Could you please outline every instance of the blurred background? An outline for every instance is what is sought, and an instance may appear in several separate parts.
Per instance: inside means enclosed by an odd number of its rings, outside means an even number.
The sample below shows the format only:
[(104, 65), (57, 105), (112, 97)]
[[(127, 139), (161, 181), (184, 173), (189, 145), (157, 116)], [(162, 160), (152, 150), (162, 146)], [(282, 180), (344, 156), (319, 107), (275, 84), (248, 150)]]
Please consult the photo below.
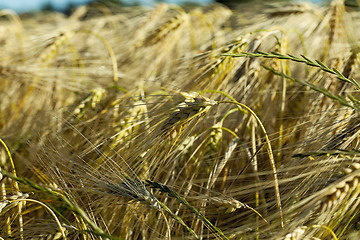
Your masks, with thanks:
[[(249, 2), (271, 2), (271, 0), (218, 0), (11, 0), (13, 1), (5, 0), (0, 0), (0, 9), (11, 9), (20, 14), (26, 12), (30, 12), (46, 10), (53, 10), (63, 12), (65, 13), (70, 12), (74, 8), (81, 5), (98, 2), (116, 4), (127, 6), (139, 5), (146, 6), (152, 6), (159, 3), (164, 2), (172, 4), (176, 4), (180, 5), (189, 4), (193, 5), (196, 4), (200, 5), (213, 3), (218, 2), (226, 5), (231, 6), (238, 3)], [(311, 0), (311, 2), (316, 3), (323, 3), (327, 0)], [(292, 1), (290, 0), (281, 0), (284, 1)]]

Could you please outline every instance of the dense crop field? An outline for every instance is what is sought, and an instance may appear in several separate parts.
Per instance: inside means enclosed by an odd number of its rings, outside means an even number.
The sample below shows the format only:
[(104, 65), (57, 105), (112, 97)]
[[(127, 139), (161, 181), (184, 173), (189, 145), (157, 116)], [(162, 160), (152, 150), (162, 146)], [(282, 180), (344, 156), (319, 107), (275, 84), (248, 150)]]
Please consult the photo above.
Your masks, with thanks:
[(0, 170), (2, 179), (0, 183), (0, 239), (287, 239), (360, 239), (360, 207), (360, 74), (359, 70), (360, 18), (359, 8), (345, 6), (343, 1), (335, 0), (323, 8), (306, 3), (241, 4), (235, 11), (220, 5), (183, 8), (173, 5), (161, 4), (153, 8), (107, 6), (99, 4), (78, 8), (69, 17), (58, 13), (39, 13), (19, 16), (8, 10), (0, 10)]

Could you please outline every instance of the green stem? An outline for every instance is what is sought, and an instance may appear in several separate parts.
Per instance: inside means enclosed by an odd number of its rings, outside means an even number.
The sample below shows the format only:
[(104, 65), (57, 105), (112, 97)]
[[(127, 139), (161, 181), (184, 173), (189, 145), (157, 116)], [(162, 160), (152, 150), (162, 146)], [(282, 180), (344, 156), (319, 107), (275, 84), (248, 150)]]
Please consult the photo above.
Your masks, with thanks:
[(344, 106), (349, 107), (359, 112), (360, 112), (360, 108), (358, 106), (350, 104), (346, 99), (338, 95), (334, 95), (327, 90), (323, 88), (318, 87), (310, 83), (297, 79), (280, 72), (275, 71), (273, 68), (263, 65), (262, 65), (264, 68), (279, 76), (284, 77), (290, 80), (298, 83), (304, 86), (306, 86), (310, 88), (315, 91), (319, 92), (324, 95), (328, 97), (337, 101)]
[(241, 57), (257, 57), (272, 58), (289, 60), (306, 64), (306, 65), (319, 68), (324, 71), (331, 74), (336, 75), (338, 79), (352, 84), (352, 85), (356, 87), (357, 90), (360, 90), (360, 85), (353, 79), (346, 78), (345, 76), (336, 69), (334, 68), (331, 69), (323, 63), (321, 61), (317, 60), (314, 61), (303, 55), (301, 55), (302, 58), (297, 57), (289, 54), (287, 55), (279, 54), (281, 53), (271, 52), (272, 53), (262, 52), (259, 51), (255, 53), (247, 52), (243, 52), (240, 54), (223, 53), (222, 56)]
[(171, 197), (176, 198), (178, 201), (179, 202), (185, 205), (190, 211), (196, 215), (211, 229), (217, 233), (224, 239), (228, 240), (228, 236), (227, 238), (222, 231), (211, 223), (206, 217), (195, 208), (188, 203), (187, 200), (181, 197), (175, 192), (170, 189), (165, 185), (160, 184), (156, 182), (153, 182), (149, 180), (146, 180), (149, 185), (153, 188), (157, 188), (158, 189), (162, 192), (166, 193)]

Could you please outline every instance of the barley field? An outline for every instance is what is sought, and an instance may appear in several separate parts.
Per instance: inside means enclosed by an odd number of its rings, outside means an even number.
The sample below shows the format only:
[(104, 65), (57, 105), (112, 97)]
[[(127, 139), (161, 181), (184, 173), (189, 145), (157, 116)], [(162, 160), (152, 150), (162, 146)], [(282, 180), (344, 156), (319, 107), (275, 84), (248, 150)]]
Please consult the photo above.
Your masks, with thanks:
[(9, 10), (0, 10), (0, 190), (0, 239), (169, 239), (360, 239), (360, 78), (359, 63), (360, 41), (360, 2), (352, 6), (345, 5), (343, 0), (335, 0), (321, 7), (303, 2), (243, 3), (233, 10), (219, 4), (191, 7), (162, 4), (149, 8), (95, 4), (79, 7), (70, 16), (47, 12), (18, 15)]

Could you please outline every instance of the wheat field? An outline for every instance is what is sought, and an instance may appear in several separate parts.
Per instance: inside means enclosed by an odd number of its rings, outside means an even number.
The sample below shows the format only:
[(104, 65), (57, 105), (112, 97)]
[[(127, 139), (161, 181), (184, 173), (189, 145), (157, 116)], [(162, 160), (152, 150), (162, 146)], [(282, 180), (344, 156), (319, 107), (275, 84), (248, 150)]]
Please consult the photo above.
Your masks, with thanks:
[(100, 4), (78, 7), (69, 17), (59, 13), (34, 13), (19, 16), (9, 10), (0, 10), (0, 141), (0, 239), (261, 239), (360, 239), (360, 217), (360, 83), (359, 59), (360, 45), (360, 4), (346, 7), (343, 0), (335, 0), (321, 7), (309, 3), (291, 2), (241, 4), (234, 10), (219, 4), (194, 7), (160, 4), (153, 8), (127, 7)]

